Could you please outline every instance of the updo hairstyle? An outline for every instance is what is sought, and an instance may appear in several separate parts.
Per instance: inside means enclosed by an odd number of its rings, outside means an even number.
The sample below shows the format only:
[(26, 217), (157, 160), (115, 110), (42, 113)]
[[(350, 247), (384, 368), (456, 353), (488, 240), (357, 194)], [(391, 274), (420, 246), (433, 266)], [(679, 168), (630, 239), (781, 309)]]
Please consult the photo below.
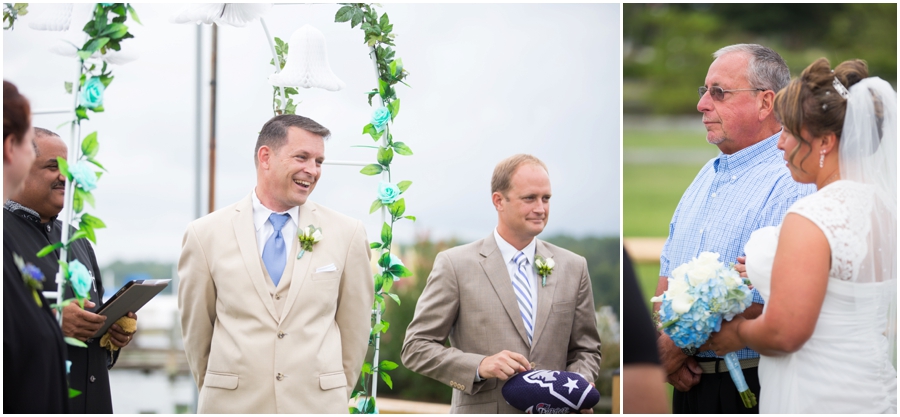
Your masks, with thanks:
[[(836, 78), (848, 91), (851, 86), (868, 77), (868, 68), (865, 61), (856, 59), (842, 62), (832, 72), (829, 61), (825, 58), (820, 58), (803, 70), (799, 78), (794, 78), (789, 85), (776, 94), (774, 110), (784, 129), (798, 139), (802, 144), (811, 145), (810, 138), (806, 138), (801, 135), (802, 128), (806, 128), (813, 137), (818, 137), (832, 131), (838, 140), (841, 137), (848, 100), (842, 97), (833, 84)], [(789, 151), (789, 163), (798, 168), (800, 167), (793, 161), (800, 148), (798, 145), (795, 149)], [(808, 146), (808, 150), (801, 160), (801, 164), (812, 152), (812, 148)], [(882, 108), (881, 103), (876, 103), (876, 110), (880, 113)]]

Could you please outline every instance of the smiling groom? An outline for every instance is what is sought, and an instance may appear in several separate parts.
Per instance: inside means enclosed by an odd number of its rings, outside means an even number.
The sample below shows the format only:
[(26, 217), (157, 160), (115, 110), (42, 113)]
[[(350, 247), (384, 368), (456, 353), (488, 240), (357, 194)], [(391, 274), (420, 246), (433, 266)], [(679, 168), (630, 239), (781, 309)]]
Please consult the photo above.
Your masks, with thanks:
[[(198, 413), (346, 413), (350, 393), (356, 381), (368, 347), (373, 286), (366, 232), (361, 222), (307, 200), (319, 180), (324, 156), (324, 141), (330, 131), (312, 120), (298, 115), (277, 115), (262, 127), (256, 146), (257, 187), (246, 198), (188, 224), (178, 268), (180, 281), (178, 297), (186, 355), (199, 391)], [(302, 254), (297, 231), (311, 225), (322, 230), (322, 239)]]

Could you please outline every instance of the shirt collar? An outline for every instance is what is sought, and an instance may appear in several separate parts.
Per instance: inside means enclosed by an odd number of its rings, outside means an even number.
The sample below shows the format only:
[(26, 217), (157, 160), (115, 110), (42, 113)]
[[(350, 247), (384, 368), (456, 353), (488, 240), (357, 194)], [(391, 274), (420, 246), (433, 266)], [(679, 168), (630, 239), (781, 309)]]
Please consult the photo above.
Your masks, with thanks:
[[(494, 236), (502, 257), (505, 263), (510, 263), (519, 251), (501, 237), (495, 227)], [(524, 248), (522, 250), (531, 265), (533, 266), (536, 247), (536, 240), (534, 237), (531, 242)]]
[[(252, 202), (254, 226), (257, 232), (267, 223), (270, 215), (275, 212), (262, 204), (258, 197), (255, 189), (251, 194)], [(283, 214), (289, 214), (294, 224), (299, 224), (299, 206), (295, 206), (286, 211), (276, 213)]]
[[(4, 203), (4, 209), (11, 212), (11, 213), (18, 214), (23, 217), (36, 223), (42, 224), (40, 215), (34, 210), (24, 206), (19, 203), (14, 201), (10, 199)], [(55, 215), (50, 221), (51, 222), (56, 219)]]
[(775, 134), (755, 144), (729, 155), (724, 154), (720, 154), (714, 165), (715, 172), (722, 170), (734, 172), (741, 172), (755, 165), (761, 161), (778, 155), (782, 152), (777, 148), (777, 143), (783, 129)]

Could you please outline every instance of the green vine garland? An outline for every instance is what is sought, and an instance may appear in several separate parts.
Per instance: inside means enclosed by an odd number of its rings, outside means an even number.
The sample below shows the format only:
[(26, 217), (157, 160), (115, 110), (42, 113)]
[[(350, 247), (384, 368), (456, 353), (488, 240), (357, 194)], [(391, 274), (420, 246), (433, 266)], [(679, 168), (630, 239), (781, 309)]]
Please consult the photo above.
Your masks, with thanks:
[[(96, 113), (103, 112), (103, 94), (114, 78), (105, 61), (98, 72), (97, 64), (86, 65), (85, 61), (98, 51), (102, 55), (111, 50), (119, 51), (123, 40), (133, 37), (125, 24), (129, 14), (135, 22), (140, 23), (135, 10), (130, 4), (116, 3), (100, 3), (95, 6), (92, 19), (85, 24), (83, 31), (88, 35), (83, 47), (78, 48), (79, 70), (77, 89), (72, 82), (65, 82), (65, 91), (76, 96), (74, 112), (75, 119), (62, 125), (70, 124), (74, 134), (80, 133), (81, 120), (88, 120), (88, 111)], [(63, 210), (72, 209), (69, 224), (78, 224), (78, 229), (67, 239), (44, 247), (36, 254), (40, 258), (60, 249), (67, 253), (76, 240), (85, 238), (97, 244), (95, 230), (107, 227), (101, 219), (84, 211), (84, 202), (95, 207), (95, 201), (92, 191), (103, 172), (91, 169), (89, 163), (106, 172), (102, 164), (96, 159), (99, 149), (98, 133), (94, 131), (76, 142), (76, 160), (72, 163), (61, 157), (57, 158), (60, 173), (67, 178), (66, 202)], [(62, 326), (62, 309), (75, 300), (84, 308), (84, 302), (89, 299), (90, 277), (85, 267), (77, 259), (70, 262), (65, 261), (65, 257), (62, 253), (59, 261), (61, 278), (57, 290), (57, 303), (52, 305)], [(66, 285), (72, 285), (75, 298), (61, 301)], [(71, 337), (65, 337), (66, 343), (80, 347), (88, 347), (85, 343)], [(69, 388), (70, 398), (80, 395), (79, 391)], [(68, 235), (68, 224), (63, 224), (63, 238)], [(10, 27), (14, 20), (10, 18)]]
[(392, 381), (388, 372), (399, 367), (395, 362), (388, 360), (378, 361), (381, 334), (388, 332), (390, 323), (381, 318), (386, 308), (385, 298), (391, 298), (399, 305), (400, 301), (397, 295), (390, 292), (395, 279), (412, 276), (411, 272), (392, 253), (392, 240), (394, 224), (401, 219), (415, 220), (415, 216), (405, 215), (406, 209), (405, 199), (400, 197), (413, 182), (403, 181), (396, 184), (391, 183), (391, 165), (395, 153), (399, 155), (412, 155), (412, 150), (402, 142), (395, 142), (389, 128), (400, 111), (400, 100), (396, 94), (395, 85), (400, 82), (408, 86), (403, 80), (408, 74), (399, 58), (395, 59), (393, 27), (386, 12), (380, 15), (371, 5), (360, 3), (343, 4), (335, 16), (335, 22), (350, 22), (352, 28), (360, 26), (364, 33), (364, 41), (370, 48), (378, 73), (378, 87), (367, 93), (370, 107), (374, 97), (378, 95), (382, 105), (376, 108), (372, 117), (372, 122), (364, 126), (362, 134), (368, 134), (376, 142), (381, 140), (380, 146), (364, 146), (377, 149), (376, 158), (377, 163), (366, 165), (360, 172), (366, 175), (386, 174), (388, 180), (379, 184), (379, 197), (371, 205), (370, 214), (384, 208), (389, 214), (391, 219), (383, 224), (379, 242), (371, 242), (371, 248), (382, 250), (378, 262), (381, 272), (375, 275), (375, 298), (372, 318), (373, 326), (370, 338), (370, 346), (374, 346), (375, 356), (372, 362), (365, 361), (360, 376), (360, 387), (353, 390), (350, 398), (359, 404), (348, 409), (353, 414), (371, 414), (376, 412), (375, 396), (376, 388), (374, 379), (377, 375), (392, 389)]

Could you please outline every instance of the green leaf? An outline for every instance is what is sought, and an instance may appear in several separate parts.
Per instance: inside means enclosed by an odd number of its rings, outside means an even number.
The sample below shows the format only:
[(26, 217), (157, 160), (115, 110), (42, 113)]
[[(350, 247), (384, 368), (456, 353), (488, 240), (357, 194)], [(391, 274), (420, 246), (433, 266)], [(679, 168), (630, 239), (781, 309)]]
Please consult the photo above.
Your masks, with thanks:
[(385, 222), (382, 229), (381, 234), (381, 238), (382, 242), (384, 242), (383, 246), (387, 248), (390, 244), (392, 239), (392, 230), (390, 225), (386, 222)]
[(377, 159), (378, 163), (384, 166), (389, 166), (393, 158), (394, 153), (392, 148), (388, 147), (383, 147), (378, 149), (377, 155)]
[(87, 112), (86, 108), (82, 106), (78, 106), (75, 111), (78, 120), (88, 120)]
[(382, 360), (379, 364), (379, 370), (384, 371), (390, 371), (395, 369), (399, 367), (400, 366), (396, 363), (388, 360)]
[(409, 215), (411, 216), (404, 216), (404, 218), (408, 219), (414, 222), (416, 221), (416, 218), (417, 217)]
[(52, 252), (63, 247), (63, 243), (61, 242), (57, 242), (50, 245), (48, 245), (43, 248), (38, 252), (36, 256), (40, 258), (43, 257)]
[(137, 13), (133, 7), (129, 4), (127, 7), (127, 9), (132, 20), (133, 20), (137, 23), (142, 25), (142, 24), (139, 19)]
[(70, 244), (78, 239), (88, 237), (88, 235), (85, 230), (78, 229), (73, 235), (72, 235), (68, 243), (69, 244)]
[(108, 172), (103, 165), (102, 166), (99, 162), (92, 158), (87, 158), (87, 161), (102, 169), (103, 170)]
[(397, 294), (389, 293), (388, 296), (396, 302), (398, 306), (402, 303), (401, 302)]
[(106, 227), (105, 223), (100, 219), (87, 213), (83, 213), (81, 217), (81, 222), (86, 224), (95, 229), (100, 229)]
[(392, 389), (392, 381), (390, 375), (385, 372), (380, 372), (381, 379), (387, 384), (390, 389)]
[(370, 249), (380, 249), (382, 246), (383, 245), (379, 242), (373, 242), (371, 243), (370, 244)]
[(372, 204), (370, 210), (370, 214), (371, 214), (383, 207), (383, 204), (380, 199), (376, 199)]
[(95, 232), (93, 228), (88, 225), (84, 224), (81, 224), (80, 227), (79, 231), (83, 231), (85, 235), (85, 238), (89, 239), (92, 242), (96, 245), (97, 244)]
[(405, 199), (402, 198), (390, 204), (388, 208), (390, 213), (394, 218), (398, 219), (402, 217), (405, 211), (406, 206), (405, 205)]
[(379, 174), (383, 171), (383, 167), (381, 165), (377, 164), (371, 164), (364, 167), (359, 172), (365, 175), (375, 175)]
[(96, 113), (104, 112), (105, 110), (105, 108), (101, 105), (102, 106), (98, 106), (90, 110)]
[(361, 372), (361, 373), (366, 374), (372, 373), (372, 364), (367, 362), (365, 362), (362, 367)]
[(83, 191), (79, 188), (73, 185), (73, 211), (77, 213), (82, 211), (84, 208), (84, 200)]
[(66, 91), (68, 94), (72, 94), (73, 84), (72, 82), (64, 82), (64, 86)]
[(99, 150), (99, 144), (97, 138), (97, 131), (94, 131), (86, 136), (82, 142), (81, 147), (82, 152), (89, 158), (95, 157)]
[(71, 337), (65, 337), (64, 339), (67, 344), (78, 347), (86, 348), (89, 346), (83, 342), (75, 338)]
[[(57, 262), (60, 266), (61, 268), (60, 273), (61, 273), (63, 277), (68, 277), (68, 263), (62, 260), (58, 260)], [(69, 301), (71, 300), (67, 300), (65, 301)]]
[(405, 192), (411, 185), (413, 183), (410, 181), (402, 181), (397, 184), (398, 189), (400, 190), (401, 194)]
[(380, 293), (384, 284), (384, 276), (381, 274), (376, 274), (374, 277), (374, 289), (375, 293)]
[(70, 399), (78, 396), (81, 395), (82, 392), (78, 390), (70, 388), (68, 390), (68, 395)]
[(128, 27), (121, 23), (114, 23), (107, 26), (98, 36), (107, 36), (113, 39), (118, 39), (125, 35), (128, 31)]
[[(389, 292), (392, 286), (394, 281), (393, 276), (388, 273), (387, 273), (382, 276), (384, 277), (380, 291), (385, 293)], [(388, 328), (383, 329), (386, 331), (387, 329)]]
[(77, 54), (82, 61), (89, 59), (93, 52), (92, 52), (80, 50), (77, 53)]
[(399, 112), (400, 108), (400, 99), (397, 99), (390, 102), (387, 107), (391, 114), (391, 121), (392, 119), (392, 122)]
[(372, 330), (372, 334), (376, 334), (381, 332), (384, 327), (384, 325), (383, 323), (379, 323), (375, 325)]
[(362, 22), (364, 14), (363, 11), (357, 8), (353, 8), (353, 12), (351, 16), (351, 28), (354, 28)]
[(386, 98), (386, 93), (389, 88), (389, 85), (383, 80), (379, 79), (379, 86), (378, 91), (380, 96), (384, 99)]
[(111, 82), (113, 81), (114, 77), (110, 75), (101, 75), (99, 78), (104, 87), (108, 87)]
[(89, 52), (88, 57), (95, 52), (99, 50), (109, 42), (110, 38), (108, 37), (102, 37), (95, 39), (90, 42), (85, 46), (81, 52)]
[(389, 252), (385, 252), (380, 255), (378, 262), (379, 263), (377, 264), (383, 268), (388, 268), (390, 265), (390, 254)]
[[(283, 48), (285, 44), (285, 42), (281, 39), (279, 37), (275, 37), (274, 40), (276, 45), (276, 49)], [(344, 8), (348, 7), (349, 6), (345, 6)], [(340, 13), (340, 10), (337, 12)]]
[(72, 181), (72, 177), (70, 173), (69, 173), (67, 160), (61, 157), (57, 157), (58, 168), (61, 174), (66, 177), (69, 181)]
[(397, 264), (399, 265), (392, 265), (389, 269), (390, 272), (395, 275), (402, 278), (412, 276), (412, 272), (404, 266)]
[(350, 406), (349, 408), (348, 406), (349, 412), (349, 414), (359, 414), (361, 413), (358, 408), (354, 406)]
[(362, 133), (364, 134), (368, 134), (376, 141), (380, 139), (383, 134), (383, 130), (382, 132), (378, 132), (376, 128), (370, 123), (365, 126)]
[(392, 145), (397, 154), (407, 156), (413, 155), (413, 153), (411, 149), (403, 142), (394, 142)]
[(334, 21), (340, 23), (350, 21), (354, 14), (355, 10), (353, 6), (343, 6), (336, 12)]

